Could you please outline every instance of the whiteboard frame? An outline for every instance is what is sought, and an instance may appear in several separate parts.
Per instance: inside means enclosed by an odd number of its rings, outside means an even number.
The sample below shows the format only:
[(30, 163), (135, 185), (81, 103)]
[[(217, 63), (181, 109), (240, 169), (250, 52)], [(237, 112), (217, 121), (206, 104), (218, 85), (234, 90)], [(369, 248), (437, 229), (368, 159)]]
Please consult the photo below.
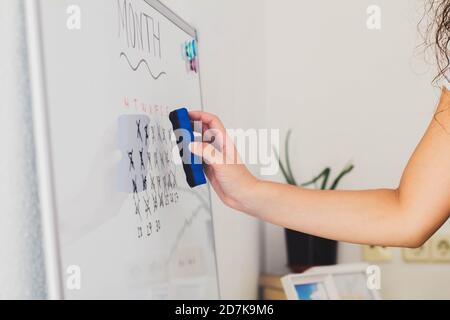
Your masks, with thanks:
[(45, 79), (45, 66), (43, 54), (43, 47), (40, 17), (40, 7), (37, 0), (25, 0), (26, 25), (31, 92), (31, 96), (33, 115), (34, 134), (36, 158), (36, 166), (38, 181), (38, 190), (40, 205), (42, 236), (42, 245), (44, 253), (45, 271), (47, 286), (47, 298), (51, 300), (56, 300), (63, 299), (63, 281), (57, 224), (56, 206), (51, 148), (51, 138), (49, 125), (47, 89)]
[[(41, 224), (42, 232), (42, 246), (44, 250), (45, 268), (47, 287), (47, 298), (51, 300), (64, 300), (64, 281), (61, 258), (60, 244), (58, 230), (58, 220), (54, 179), (51, 135), (49, 120), (48, 102), (43, 42), (42, 36), (41, 9), (39, 0), (25, 0), (26, 31), (30, 81), (36, 158), (36, 167), (38, 179), (38, 188), (40, 203)], [(142, 0), (164, 16), (179, 28), (198, 41), (198, 34), (196, 29), (158, 0)], [(215, 240), (213, 236), (213, 242), (218, 293), (219, 300), (221, 296)], [(199, 81), (201, 105), (201, 109), (204, 110), (203, 100), (202, 83), (199, 70)], [(208, 184), (209, 199), (211, 204), (211, 188)], [(211, 217), (214, 231), (214, 220), (211, 206)]]
[(183, 19), (175, 13), (165, 5), (158, 0), (144, 0), (147, 4), (154, 8), (157, 11), (168, 19), (178, 27), (184, 31), (192, 37), (197, 39), (197, 33), (195, 28), (194, 28), (190, 25)]

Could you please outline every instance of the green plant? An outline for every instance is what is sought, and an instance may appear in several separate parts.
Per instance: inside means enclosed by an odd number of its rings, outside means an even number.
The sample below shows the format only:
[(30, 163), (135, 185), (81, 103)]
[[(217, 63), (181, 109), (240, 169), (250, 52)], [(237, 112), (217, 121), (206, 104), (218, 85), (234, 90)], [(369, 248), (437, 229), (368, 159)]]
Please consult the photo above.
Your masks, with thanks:
[(332, 184), (328, 185), (331, 177), (332, 169), (329, 167), (325, 168), (319, 175), (310, 181), (299, 185), (296, 180), (293, 174), (291, 166), (289, 149), (290, 139), (292, 134), (292, 130), (289, 130), (286, 137), (285, 144), (285, 163), (284, 165), (278, 153), (274, 148), (275, 153), (281, 169), (282, 173), (288, 184), (296, 186), (307, 187), (313, 185), (317, 187), (319, 182), (321, 181), (320, 186), (319, 184), (321, 190), (336, 190), (339, 184), (344, 177), (354, 170), (354, 165), (352, 164), (346, 166), (331, 183)]

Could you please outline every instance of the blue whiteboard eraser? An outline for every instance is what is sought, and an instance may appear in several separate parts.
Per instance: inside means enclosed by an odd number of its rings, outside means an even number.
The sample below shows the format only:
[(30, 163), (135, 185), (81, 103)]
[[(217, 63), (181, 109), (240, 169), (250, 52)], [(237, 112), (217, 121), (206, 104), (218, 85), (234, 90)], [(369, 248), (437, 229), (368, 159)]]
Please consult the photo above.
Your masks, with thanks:
[(169, 118), (172, 124), (177, 141), (177, 144), (180, 150), (180, 155), (183, 162), (183, 167), (186, 177), (188, 185), (192, 188), (206, 184), (207, 182), (203, 169), (203, 164), (199, 157), (190, 152), (189, 147), (190, 143), (195, 141), (194, 138), (194, 134), (188, 112), (187, 108), (183, 108), (174, 111), (169, 114)]

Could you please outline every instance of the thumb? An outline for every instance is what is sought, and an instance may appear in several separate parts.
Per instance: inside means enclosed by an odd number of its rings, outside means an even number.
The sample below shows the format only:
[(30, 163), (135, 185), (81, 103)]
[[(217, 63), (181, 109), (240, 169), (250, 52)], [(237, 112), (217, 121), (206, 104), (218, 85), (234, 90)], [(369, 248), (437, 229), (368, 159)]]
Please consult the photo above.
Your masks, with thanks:
[(190, 151), (197, 156), (201, 157), (205, 163), (211, 165), (224, 164), (224, 160), (223, 155), (220, 151), (216, 149), (213, 145), (209, 143), (198, 142), (194, 142), (189, 145), (189, 147)]

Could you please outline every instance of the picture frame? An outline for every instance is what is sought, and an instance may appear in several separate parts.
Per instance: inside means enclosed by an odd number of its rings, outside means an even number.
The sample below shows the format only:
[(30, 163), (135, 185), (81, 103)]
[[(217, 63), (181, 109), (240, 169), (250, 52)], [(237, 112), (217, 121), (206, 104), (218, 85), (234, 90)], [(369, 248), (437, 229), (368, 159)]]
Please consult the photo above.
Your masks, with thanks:
[(301, 274), (293, 274), (286, 276), (281, 279), (288, 300), (382, 300), (378, 290), (370, 290), (367, 285), (367, 270), (370, 264), (362, 263), (357, 264), (337, 265), (333, 266), (315, 267), (308, 270)]
[(287, 296), (288, 300), (339, 300), (336, 288), (333, 282), (333, 278), (329, 275), (325, 274), (299, 274), (297, 275), (290, 275), (286, 276), (281, 279), (283, 287)]
[(331, 266), (315, 267), (306, 271), (305, 274), (314, 275), (323, 275), (332, 277), (333, 282), (340, 300), (381, 300), (381, 296), (378, 290), (370, 290), (367, 285), (367, 270), (370, 264), (364, 263), (358, 263), (356, 264), (350, 264)]

